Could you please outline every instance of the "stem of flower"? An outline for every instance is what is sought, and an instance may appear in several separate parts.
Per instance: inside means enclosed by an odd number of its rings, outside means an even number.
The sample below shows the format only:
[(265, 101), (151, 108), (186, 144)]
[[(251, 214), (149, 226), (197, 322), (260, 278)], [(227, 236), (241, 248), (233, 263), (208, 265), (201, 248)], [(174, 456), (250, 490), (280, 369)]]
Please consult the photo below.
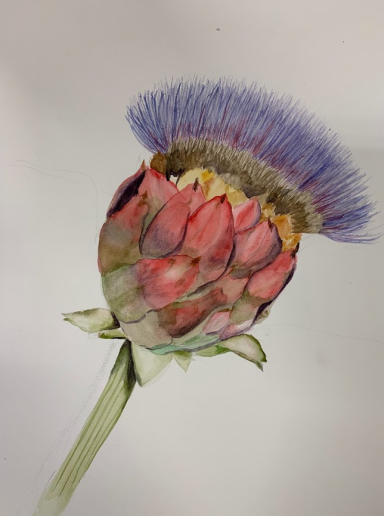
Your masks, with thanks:
[(130, 342), (126, 340), (121, 348), (107, 383), (96, 405), (92, 411), (79, 435), (62, 465), (44, 491), (32, 516), (59, 516), (69, 502), (77, 486), (90, 466), (98, 451), (116, 424), (132, 392), (136, 382)]

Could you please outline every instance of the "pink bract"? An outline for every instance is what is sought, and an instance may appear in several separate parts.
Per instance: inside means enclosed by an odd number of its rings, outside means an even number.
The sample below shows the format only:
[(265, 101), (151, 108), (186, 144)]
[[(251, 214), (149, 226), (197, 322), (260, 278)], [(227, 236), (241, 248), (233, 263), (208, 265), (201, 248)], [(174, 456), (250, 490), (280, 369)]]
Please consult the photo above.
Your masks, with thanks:
[(269, 220), (260, 222), (261, 211), (258, 199), (252, 198), (233, 208), (225, 194), (206, 200), (199, 184), (195, 181), (179, 191), (176, 184), (154, 170), (143, 166), (136, 174), (122, 183), (111, 202), (107, 219), (100, 233), (99, 250), (99, 268), (102, 276), (104, 293), (111, 309), (119, 320), (128, 338), (134, 339), (141, 331), (157, 336), (144, 345), (149, 348), (194, 350), (205, 346), (209, 337), (209, 345), (222, 339), (240, 334), (249, 329), (268, 305), (273, 302), (291, 278), (296, 267), (296, 254), (291, 251), (282, 252), (282, 243), (276, 226)]

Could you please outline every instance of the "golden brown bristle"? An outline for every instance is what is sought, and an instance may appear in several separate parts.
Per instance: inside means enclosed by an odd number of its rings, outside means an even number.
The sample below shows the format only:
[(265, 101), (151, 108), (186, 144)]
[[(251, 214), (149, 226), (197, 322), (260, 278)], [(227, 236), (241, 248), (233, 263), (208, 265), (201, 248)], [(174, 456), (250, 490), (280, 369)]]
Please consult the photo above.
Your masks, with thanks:
[(302, 236), (300, 233), (294, 233), (292, 227), (292, 220), (290, 215), (279, 215), (270, 219), (277, 228), (280, 237), (282, 241), (282, 250), (285, 251), (295, 249), (297, 245), (300, 241)]
[(248, 151), (239, 151), (225, 144), (201, 139), (190, 139), (188, 140), (175, 140), (170, 146), (166, 154), (156, 153), (151, 162), (151, 166), (168, 177), (174, 176), (179, 177), (193, 170), (204, 170), (220, 177), (231, 189), (245, 194), (247, 198), (256, 197), (260, 200), (261, 206), (267, 203), (274, 205), (274, 215), (290, 215), (294, 233), (317, 233), (321, 231), (323, 222), (322, 215), (318, 213), (309, 192), (300, 190), (293, 184), (288, 183), (279, 171), (254, 158)]
[(225, 193), (230, 203), (234, 207), (246, 201), (247, 199), (246, 195), (240, 190), (234, 188), (228, 184), (219, 176), (213, 172), (207, 170), (197, 169), (190, 170), (181, 176), (177, 186), (181, 189), (189, 184), (197, 181), (200, 185), (206, 199), (209, 200), (214, 197), (223, 195)]
[(167, 159), (165, 155), (159, 152), (158, 152), (151, 158), (150, 165), (151, 168), (164, 175), (166, 175), (167, 161)]

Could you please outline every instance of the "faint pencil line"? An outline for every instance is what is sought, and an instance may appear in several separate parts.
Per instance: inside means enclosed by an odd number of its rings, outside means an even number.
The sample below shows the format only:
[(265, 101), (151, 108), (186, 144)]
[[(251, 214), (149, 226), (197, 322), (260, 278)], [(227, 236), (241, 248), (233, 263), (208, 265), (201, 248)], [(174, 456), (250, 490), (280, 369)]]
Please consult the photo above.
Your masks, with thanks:
[(384, 344), (384, 341), (374, 339), (370, 339), (362, 337), (358, 337), (330, 332), (323, 330), (312, 328), (302, 325), (291, 323), (277, 323), (270, 325), (263, 325), (262, 328), (269, 328), (277, 326), (287, 326), (296, 327), (327, 335), (345, 338), (353, 340), (357, 340), (369, 342), (373, 342), (381, 344)]
[(41, 174), (51, 177), (57, 178), (70, 182), (74, 183), (78, 185), (83, 188), (82, 184), (74, 180), (61, 176), (44, 172), (34, 166), (20, 165), (16, 165), (12, 164), (11, 167), (25, 168), (31, 170), (37, 171)]
[[(29, 168), (38, 172), (44, 175), (55, 177), (69, 181), (77, 184), (83, 188), (83, 185), (71, 179), (46, 172), (43, 172), (43, 170), (47, 171), (60, 172), (83, 175), (90, 180), (93, 186), (95, 194), (95, 226), (96, 232), (95, 237), (95, 241), (97, 241), (98, 235), (98, 213), (99, 209), (98, 190), (97, 186), (93, 178), (88, 174), (84, 172), (76, 170), (63, 169), (59, 168), (45, 167), (41, 166), (29, 161), (19, 159), (21, 160), (14, 160), (11, 165), (16, 167)], [(31, 166), (21, 165), (20, 163), (26, 164)]]
[(107, 354), (104, 359), (92, 383), (87, 396), (82, 407), (76, 416), (72, 420), (67, 427), (61, 433), (58, 439), (51, 449), (37, 473), (37, 479), (41, 476), (45, 466), (54, 453), (55, 453), (60, 445), (66, 437), (74, 427), (80, 419), (94, 397), (97, 390), (102, 380), (105, 375), (106, 368), (110, 361), (112, 355), (115, 349), (117, 344), (116, 342), (112, 342)]

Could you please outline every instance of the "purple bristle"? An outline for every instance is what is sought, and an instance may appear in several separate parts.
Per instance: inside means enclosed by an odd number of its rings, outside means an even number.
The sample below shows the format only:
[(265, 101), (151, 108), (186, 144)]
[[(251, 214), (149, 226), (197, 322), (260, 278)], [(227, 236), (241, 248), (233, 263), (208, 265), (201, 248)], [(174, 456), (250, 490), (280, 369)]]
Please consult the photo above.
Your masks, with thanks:
[(153, 153), (159, 152), (166, 153), (174, 140), (195, 138), (224, 143), (237, 149), (250, 152), (254, 158), (278, 170), (286, 181), (299, 190), (310, 192), (316, 209), (323, 216), (323, 226), (321, 232), (333, 240), (356, 243), (373, 241), (375, 237), (367, 229), (373, 215), (374, 205), (366, 193), (365, 177), (354, 163), (349, 149), (341, 143), (338, 136), (324, 125), (315, 115), (307, 111), (287, 96), (280, 96), (254, 84), (248, 87), (244, 83), (225, 78), (213, 81), (194, 79), (188, 81), (183, 79), (163, 83), (154, 89), (138, 96), (127, 109), (127, 119), (138, 140)]

